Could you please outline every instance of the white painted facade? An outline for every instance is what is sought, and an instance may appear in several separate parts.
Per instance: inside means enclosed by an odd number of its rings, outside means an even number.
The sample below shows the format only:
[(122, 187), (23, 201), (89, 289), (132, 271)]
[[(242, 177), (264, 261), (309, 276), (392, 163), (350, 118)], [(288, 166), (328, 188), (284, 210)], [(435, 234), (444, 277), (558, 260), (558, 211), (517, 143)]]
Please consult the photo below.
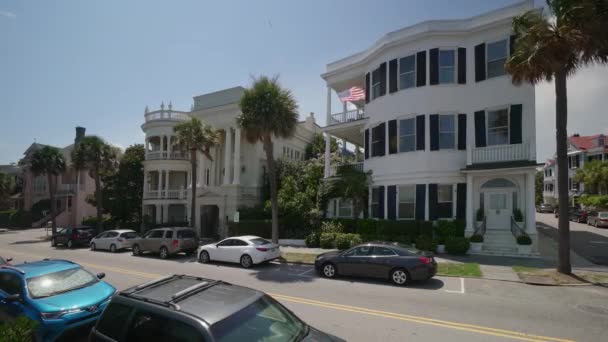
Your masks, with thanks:
[[(510, 75), (489, 77), (490, 45), (501, 40), (507, 55), (510, 49), (512, 17), (533, 9), (533, 1), (524, 1), (514, 5), (471, 18), (459, 20), (434, 20), (420, 23), (385, 35), (366, 50), (327, 65), (327, 71), (322, 75), (328, 86), (326, 139), (332, 136), (368, 150), (362, 168), (372, 172), (369, 211), (372, 217), (395, 219), (420, 219), (429, 220), (459, 218), (466, 220), (466, 233), (471, 236), (479, 225), (475, 216), (480, 207), (485, 209), (487, 224), (486, 242), (493, 235), (498, 239), (505, 239), (503, 232), (510, 232), (513, 209), (520, 209), (525, 219), (519, 225), (532, 239), (536, 250), (536, 231), (534, 209), (534, 179), (536, 162), (535, 111), (535, 93), (532, 85), (513, 86)], [(341, 113), (331, 113), (331, 91), (341, 92), (354, 86), (367, 89), (368, 101), (351, 102)], [(410, 70), (402, 58), (413, 55), (414, 87), (405, 87), (407, 79), (401, 80), (401, 74)], [(495, 252), (510, 252), (517, 249), (514, 237), (508, 234), (509, 241), (495, 242)], [(485, 63), (481, 63), (486, 79), (478, 80), (476, 48), (484, 43)], [(385, 79), (385, 94), (378, 97), (374, 78), (376, 70), (385, 71), (380, 77)], [(450, 80), (449, 70), (444, 73), (442, 65), (450, 66), (449, 53), (444, 54), (441, 50), (453, 50), (452, 83), (442, 84), (441, 80)], [(490, 127), (490, 115), (507, 118), (506, 128)], [(507, 128), (506, 143), (488, 133)], [(392, 89), (391, 63), (396, 63), (396, 89)], [(334, 175), (327, 154), (325, 177), (330, 178)], [(424, 84), (418, 84), (421, 72), (417, 67), (424, 59)], [(439, 84), (431, 84), (432, 68), (439, 71), (437, 78)], [(521, 108), (521, 126), (515, 123), (516, 108)], [(383, 145), (384, 153), (373, 154), (375, 144)], [(433, 49), (439, 49), (438, 65), (433, 63)], [(481, 131), (477, 129), (477, 115), (483, 115)], [(445, 120), (447, 129), (442, 132), (441, 125), (445, 115), (453, 115)], [(439, 188), (437, 201), (431, 199), (435, 187)], [(424, 188), (424, 194), (416, 194), (416, 186)], [(419, 131), (415, 127), (422, 124), (418, 120), (424, 120), (424, 129)], [(414, 135), (406, 128), (413, 122)], [(391, 121), (397, 128), (391, 136)], [(476, 141), (482, 133), (484, 144)], [(423, 132), (424, 140), (419, 142), (418, 136)], [(462, 117), (466, 117), (466, 126), (461, 124)], [(431, 128), (431, 120), (439, 123)], [(330, 208), (330, 214), (340, 216)], [(437, 148), (440, 138), (443, 147)], [(381, 194), (376, 187), (384, 187)], [(444, 216), (438, 214), (439, 205)], [(409, 213), (402, 216), (400, 209)], [(425, 56), (416, 56), (423, 51)], [(390, 197), (395, 196), (394, 204)]]
[[(195, 117), (221, 131), (221, 143), (210, 150), (213, 161), (198, 153), (197, 176), (196, 227), (202, 237), (224, 237), (227, 233), (227, 222), (232, 221), (238, 208), (254, 206), (260, 202), (260, 192), (263, 176), (266, 171), (266, 155), (260, 142), (252, 144), (247, 141), (235, 121), (240, 112), (238, 103), (244, 91), (241, 86), (215, 92), (194, 97), (194, 103), (190, 112), (172, 110), (171, 106), (150, 112), (146, 109), (146, 121), (141, 127), (146, 136), (146, 160), (144, 164), (145, 176), (143, 210), (155, 223), (182, 222), (189, 221), (191, 200), (191, 169), (189, 156), (181, 153), (178, 146), (174, 146), (175, 140), (174, 126), (178, 123)], [(306, 146), (320, 130), (312, 113), (306, 119), (298, 124), (295, 135), (289, 139), (274, 139), (274, 159), (283, 157), (292, 159), (303, 158)]]

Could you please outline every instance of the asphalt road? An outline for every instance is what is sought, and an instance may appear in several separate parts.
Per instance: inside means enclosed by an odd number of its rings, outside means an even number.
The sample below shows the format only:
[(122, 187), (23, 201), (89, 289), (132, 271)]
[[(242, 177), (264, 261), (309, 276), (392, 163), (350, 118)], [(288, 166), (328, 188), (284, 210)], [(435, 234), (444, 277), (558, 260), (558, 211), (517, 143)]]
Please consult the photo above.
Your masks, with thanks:
[(311, 325), (351, 341), (407, 341), (411, 340), (432, 341), (606, 341), (608, 333), (608, 289), (593, 286), (575, 287), (538, 287), (516, 283), (443, 277), (401, 288), (380, 281), (348, 279), (329, 280), (317, 277), (310, 266), (275, 264), (264, 265), (248, 270), (225, 264), (201, 265), (191, 258), (179, 257), (168, 260), (160, 260), (154, 256), (134, 257), (128, 252), (113, 254), (105, 252), (92, 252), (86, 249), (51, 248), (48, 242), (39, 242), (38, 238), (45, 233), (40, 230), (30, 230), (24, 232), (0, 234), (0, 255), (14, 257), (14, 263), (34, 260), (46, 257), (70, 259), (95, 272), (106, 272), (106, 281), (121, 289), (172, 273), (189, 274), (211, 278), (251, 287), (267, 292), (283, 303)]
[[(578, 223), (570, 221), (571, 249), (582, 257), (595, 264), (600, 265), (608, 266), (608, 228), (596, 228), (583, 223)], [(545, 224), (549, 228), (544, 230), (554, 239), (557, 241), (557, 236), (558, 219), (554, 217), (554, 214), (545, 214), (537, 213), (537, 221)]]

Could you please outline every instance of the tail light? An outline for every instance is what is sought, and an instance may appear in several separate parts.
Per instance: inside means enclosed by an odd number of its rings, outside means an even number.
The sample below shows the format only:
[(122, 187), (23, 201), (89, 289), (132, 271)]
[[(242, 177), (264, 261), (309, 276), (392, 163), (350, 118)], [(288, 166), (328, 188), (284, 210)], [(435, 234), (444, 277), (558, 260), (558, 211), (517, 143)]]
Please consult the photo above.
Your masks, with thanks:
[(428, 264), (432, 263), (433, 259), (429, 257), (419, 257), (418, 260), (422, 262), (424, 264)]
[(120, 242), (124, 242), (124, 239), (122, 238), (118, 238), (117, 241)]
[(256, 248), (258, 251), (265, 252), (266, 252), (270, 249), (263, 247), (258, 247)]
[(175, 248), (178, 247), (179, 241), (177, 240), (173, 240), (172, 242), (172, 246)]

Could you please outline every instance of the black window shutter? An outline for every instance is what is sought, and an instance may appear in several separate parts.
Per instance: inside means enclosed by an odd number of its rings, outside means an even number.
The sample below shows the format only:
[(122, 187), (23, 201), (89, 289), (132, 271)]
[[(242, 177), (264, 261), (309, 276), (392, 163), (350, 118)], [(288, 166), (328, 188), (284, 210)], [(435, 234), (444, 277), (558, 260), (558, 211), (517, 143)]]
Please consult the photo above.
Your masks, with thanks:
[(461, 84), (466, 84), (466, 48), (458, 48), (458, 83)]
[(379, 133), (380, 146), (378, 151), (377, 156), (384, 156), (386, 151), (386, 123), (383, 123), (379, 125), (377, 129)]
[(425, 150), (425, 115), (418, 115), (416, 118), (416, 150)]
[(467, 115), (465, 114), (458, 114), (458, 150), (466, 150), (466, 146), (467, 142), (466, 140), (467, 128), (466, 129)]
[(510, 116), (510, 144), (522, 144), (522, 104), (511, 105)]
[(425, 220), (426, 196), (426, 185), (424, 184), (418, 184), (416, 185), (416, 189), (415, 216), (416, 220)]
[(388, 219), (395, 220), (396, 218), (396, 199), (397, 193), (395, 184), (387, 187), (387, 206), (388, 204), (387, 212), (388, 210), (387, 217)]
[(379, 96), (382, 96), (386, 94), (386, 82), (387, 78), (386, 71), (386, 62), (382, 62), (384, 63), (381, 63), (379, 68), (380, 80), (380, 85)]
[(365, 103), (369, 103), (370, 95), (370, 73), (366, 73), (365, 80)]
[(364, 142), (364, 158), (367, 159), (369, 158), (369, 129), (365, 129), (364, 136), (365, 141)]
[(512, 56), (514, 52), (515, 46), (516, 37), (515, 35), (511, 35), (510, 37), (509, 46), (509, 55)]
[(439, 50), (440, 49), (436, 48), (429, 51), (430, 65), (429, 75), (430, 79), (430, 85), (435, 85), (439, 83), (438, 75), (439, 67), (439, 60), (438, 62), (439, 54)]
[(438, 114), (434, 114), (429, 116), (430, 138), (430, 149), (431, 151), (435, 151), (439, 150), (439, 116)]
[(398, 89), (398, 64), (397, 59), (392, 59), (394, 60), (389, 61), (389, 93), (393, 93), (397, 91)]
[(482, 81), (486, 79), (486, 69), (485, 42), (476, 46), (475, 47), (475, 81), (478, 82)]
[(456, 218), (464, 220), (466, 217), (466, 199), (467, 195), (466, 190), (466, 183), (458, 183), (457, 186), (457, 193), (456, 214)]
[(378, 187), (379, 199), (379, 203), (378, 218), (380, 219), (384, 219), (385, 217), (385, 212), (384, 207), (385, 201), (384, 186), (380, 186)]
[(416, 77), (417, 75), (416, 86), (418, 87), (425, 86), (426, 84), (426, 51), (421, 51), (416, 54)]
[(476, 147), (485, 147), (486, 145), (486, 136), (485, 115), (485, 111), (478, 111), (476, 112), (475, 113), (475, 137)]
[(429, 191), (429, 219), (432, 220), (436, 220), (438, 217), (438, 185), (436, 184), (430, 184), (428, 185)]
[(397, 153), (398, 147), (397, 149), (398, 144), (397, 137), (397, 120), (391, 120), (388, 122), (389, 140), (389, 154), (393, 154)]

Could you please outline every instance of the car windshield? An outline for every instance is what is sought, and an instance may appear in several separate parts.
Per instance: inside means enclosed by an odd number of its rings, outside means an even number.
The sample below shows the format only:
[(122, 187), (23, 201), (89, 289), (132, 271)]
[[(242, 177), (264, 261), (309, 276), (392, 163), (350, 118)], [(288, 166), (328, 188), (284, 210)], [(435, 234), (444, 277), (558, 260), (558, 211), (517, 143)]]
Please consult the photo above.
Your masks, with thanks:
[(279, 304), (269, 297), (265, 296), (256, 301), (243, 309), (223, 320), (213, 325), (211, 329), (216, 341), (226, 342), (239, 341), (264, 341), (268, 342), (279, 341), (299, 341), (307, 332), (307, 325), (300, 320)]
[(79, 267), (66, 270), (55, 272), (27, 279), (27, 285), (30, 295), (34, 298), (48, 297), (67, 292), (92, 285), (98, 281), (96, 277), (90, 273)]
[(189, 230), (181, 230), (177, 232), (177, 237), (180, 238), (194, 238), (195, 236), (195, 235), (194, 231), (187, 229)]
[(598, 214), (598, 217), (603, 218), (608, 218), (608, 212), (602, 212)]
[(260, 245), (271, 244), (271, 242), (265, 239), (261, 238), (254, 238), (256, 239), (251, 239), (250, 242), (257, 246)]

